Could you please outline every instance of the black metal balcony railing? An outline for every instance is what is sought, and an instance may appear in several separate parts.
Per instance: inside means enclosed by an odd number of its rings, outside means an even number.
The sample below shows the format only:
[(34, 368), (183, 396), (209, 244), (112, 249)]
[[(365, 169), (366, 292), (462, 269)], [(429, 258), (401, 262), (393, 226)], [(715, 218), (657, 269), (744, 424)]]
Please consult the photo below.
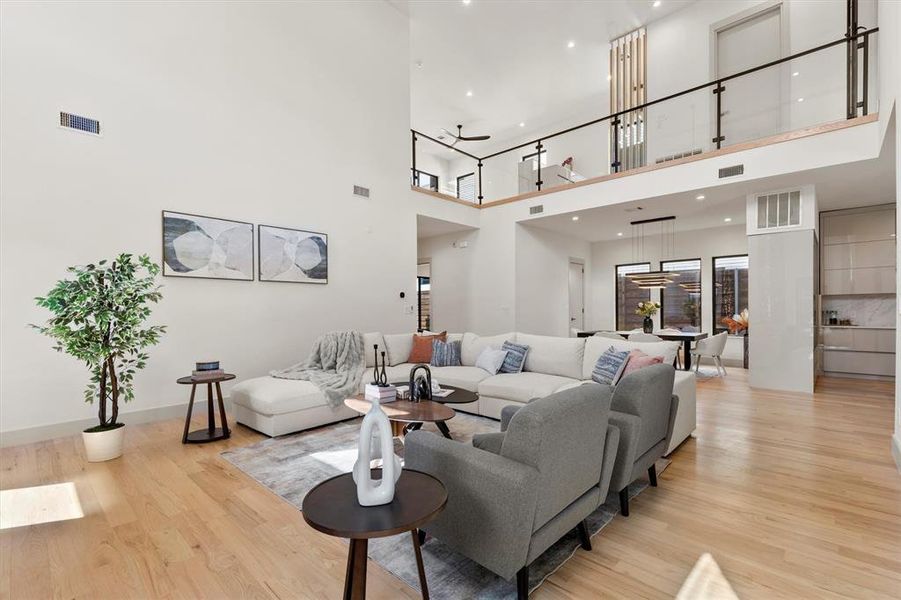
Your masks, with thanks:
[[(829, 121), (841, 120), (841, 107), (835, 105), (836, 96), (844, 95), (844, 119), (850, 119), (866, 115), (870, 110), (870, 51), (871, 37), (880, 29), (857, 27), (856, 18), (849, 16), (849, 30), (857, 33), (791, 55), (671, 94), (559, 131), (482, 156), (478, 156), (411, 128), (412, 162), (412, 185), (435, 190), (439, 177), (418, 168), (417, 143), (427, 142), (452, 151), (451, 157), (458, 161), (462, 159), (471, 163), (445, 176), (445, 180), (455, 180), (456, 175), (464, 176), (474, 172), (477, 196), (471, 199), (476, 204), (483, 204), (483, 171), (488, 165), (506, 157), (515, 159), (512, 153), (529, 147), (535, 172), (528, 183), (539, 192), (546, 183), (542, 181), (542, 153), (547, 151), (547, 142), (604, 123), (607, 127), (605, 139), (593, 140), (602, 151), (608, 153), (607, 170), (596, 175), (605, 175), (624, 171), (619, 154), (624, 145), (639, 141), (643, 144), (651, 134), (645, 132), (646, 117), (641, 117), (640, 132), (634, 115), (694, 95), (696, 101), (698, 92), (712, 94), (714, 106), (709, 125), (712, 136), (698, 148), (682, 153), (675, 153), (676, 158), (751, 140), (745, 139), (729, 139), (730, 132), (724, 123), (724, 100), (730, 90), (726, 83), (749, 79), (762, 72), (782, 67), (791, 67), (791, 77), (798, 76), (795, 65), (806, 57), (824, 55), (831, 49), (842, 50), (841, 59), (844, 64), (845, 76), (840, 84), (843, 90), (833, 89), (819, 92), (821, 119), (817, 122), (807, 122), (803, 126), (817, 125)], [(497, 198), (516, 196), (529, 190), (511, 192), (498, 193)], [(778, 109), (790, 113), (792, 106), (784, 105)], [(420, 173), (427, 175), (428, 183), (420, 182)], [(656, 159), (658, 163), (670, 160), (673, 156)], [(830, 66), (828, 73), (835, 76), (838, 71)], [(574, 181), (564, 178), (563, 186)], [(830, 111), (834, 111), (835, 118), (828, 118)], [(805, 98), (797, 98), (791, 101), (803, 102)], [(623, 117), (627, 117), (627, 124), (623, 125)], [(816, 69), (823, 70), (822, 65), (816, 65)], [(691, 133), (697, 138), (697, 130)]]

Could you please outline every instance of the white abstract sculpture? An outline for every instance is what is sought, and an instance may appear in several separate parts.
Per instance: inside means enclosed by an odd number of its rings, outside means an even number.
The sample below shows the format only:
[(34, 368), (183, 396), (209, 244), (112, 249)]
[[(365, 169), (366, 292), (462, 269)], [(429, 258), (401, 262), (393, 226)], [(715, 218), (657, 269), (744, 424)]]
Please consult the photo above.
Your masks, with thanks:
[[(381, 408), (378, 399), (370, 399), (372, 407), (363, 418), (358, 445), (358, 457), (352, 472), (353, 479), (356, 484), (358, 501), (361, 506), (376, 506), (389, 503), (393, 500), (396, 482), (399, 478), (402, 470), (400, 459), (394, 452), (393, 441), (389, 419)], [(382, 480), (374, 480), (371, 475), (370, 460), (382, 457)], [(374, 436), (377, 438), (377, 445), (373, 451)]]

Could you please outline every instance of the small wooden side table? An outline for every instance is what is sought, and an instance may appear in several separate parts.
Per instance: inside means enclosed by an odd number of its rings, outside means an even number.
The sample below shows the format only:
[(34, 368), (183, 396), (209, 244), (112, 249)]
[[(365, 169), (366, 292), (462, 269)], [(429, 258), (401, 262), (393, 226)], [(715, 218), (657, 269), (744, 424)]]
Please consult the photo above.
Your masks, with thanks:
[[(379, 506), (363, 507), (358, 503), (356, 486), (349, 472), (322, 482), (307, 493), (302, 504), (302, 514), (307, 523), (317, 530), (331, 536), (349, 538), (350, 544), (343, 597), (347, 600), (365, 599), (368, 539), (391, 536), (410, 531), (419, 577), (422, 598), (427, 600), (429, 596), (422, 558), (418, 528), (428, 523), (444, 509), (447, 501), (447, 491), (442, 482), (429, 474), (404, 468), (397, 482), (393, 502)], [(375, 468), (373, 475), (379, 474), (380, 470)]]
[[(182, 444), (211, 442), (230, 438), (230, 432), (226, 416), (220, 382), (236, 379), (236, 375), (227, 373), (214, 378), (196, 378), (192, 376), (181, 377), (177, 380), (177, 384), (192, 385), (188, 410), (186, 418), (182, 442)], [(207, 385), (208, 415), (208, 428), (189, 432), (197, 385)], [(215, 423), (213, 399), (213, 385), (215, 385), (219, 408), (221, 427), (216, 427)]]

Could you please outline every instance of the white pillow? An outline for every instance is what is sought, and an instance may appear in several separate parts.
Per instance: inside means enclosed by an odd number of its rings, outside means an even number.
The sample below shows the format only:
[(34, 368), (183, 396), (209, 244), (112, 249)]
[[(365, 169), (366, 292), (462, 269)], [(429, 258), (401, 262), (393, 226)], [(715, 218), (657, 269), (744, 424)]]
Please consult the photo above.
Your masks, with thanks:
[(502, 366), (507, 355), (507, 351), (486, 347), (480, 353), (475, 362), (475, 366), (484, 370), (492, 375), (496, 375), (501, 366)]
[(512, 332), (493, 336), (481, 336), (467, 331), (462, 338), (461, 351), (461, 361), (463, 366), (476, 366), (476, 360), (484, 348), (489, 347), (500, 348), (505, 341), (517, 342), (516, 334)]
[(381, 332), (363, 333), (363, 348), (366, 367), (374, 367), (375, 357), (373, 345), (378, 345), (378, 352), (387, 351), (386, 345), (383, 336)]
[(409, 333), (407, 334), (385, 334), (383, 337), (385, 342), (389, 366), (395, 366), (407, 362), (413, 345), (413, 334)]

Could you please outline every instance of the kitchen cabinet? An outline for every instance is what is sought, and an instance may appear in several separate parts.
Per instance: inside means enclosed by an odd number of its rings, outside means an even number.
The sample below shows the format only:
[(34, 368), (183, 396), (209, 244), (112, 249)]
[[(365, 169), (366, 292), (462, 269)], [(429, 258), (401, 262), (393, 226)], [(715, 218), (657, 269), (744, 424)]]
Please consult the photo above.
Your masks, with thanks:
[(828, 295), (877, 294), (894, 294), (896, 257), (895, 243), (895, 209), (893, 205), (882, 205), (873, 207), (825, 212), (821, 214), (821, 239), (822, 243), (821, 268), (821, 294)]

